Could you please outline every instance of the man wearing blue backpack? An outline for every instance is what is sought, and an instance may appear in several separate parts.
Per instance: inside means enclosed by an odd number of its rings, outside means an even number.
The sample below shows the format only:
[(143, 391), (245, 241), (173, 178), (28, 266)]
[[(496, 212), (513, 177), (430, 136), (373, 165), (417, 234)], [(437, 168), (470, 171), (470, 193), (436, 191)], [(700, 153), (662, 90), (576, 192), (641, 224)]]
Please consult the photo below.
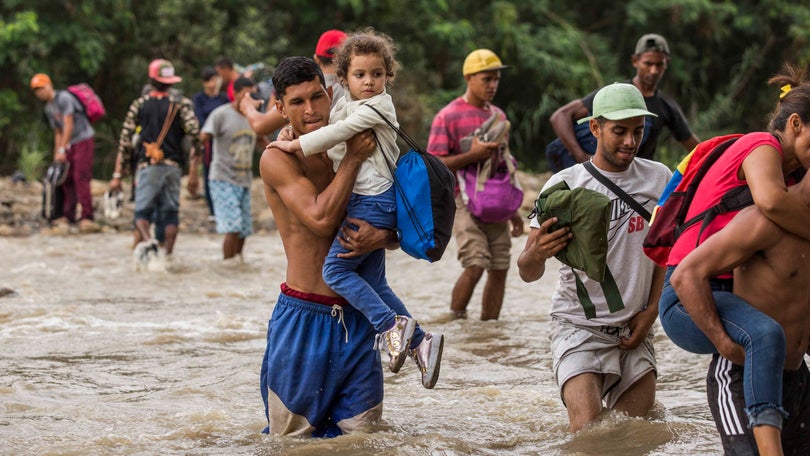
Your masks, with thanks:
[[(628, 82), (636, 86), (642, 93), (648, 110), (656, 115), (645, 128), (645, 137), (637, 155), (642, 158), (653, 159), (661, 130), (665, 126), (671, 131), (673, 136), (687, 151), (691, 151), (699, 142), (698, 138), (693, 134), (677, 102), (658, 89), (658, 85), (667, 68), (670, 57), (670, 50), (665, 38), (657, 34), (645, 34), (638, 41), (631, 59), (636, 75)], [(596, 90), (584, 97), (570, 102), (556, 110), (549, 119), (558, 139), (549, 144), (546, 151), (548, 163), (553, 173), (589, 159), (594, 151), (584, 149), (583, 144), (595, 146), (595, 140), (584, 125), (576, 126), (574, 121), (591, 113)]]
[[(269, 146), (262, 155), (260, 166), (266, 199), (274, 215), (287, 259), (285, 279), (268, 325), (267, 345), (262, 367), (260, 384), (268, 421), (267, 433), (319, 437), (331, 437), (346, 433), (371, 430), (379, 423), (383, 406), (383, 376), (379, 352), (374, 349), (377, 332), (368, 319), (326, 284), (322, 272), (325, 257), (345, 216), (348, 200), (361, 165), (375, 148), (373, 134), (366, 132), (354, 136), (345, 143), (348, 151), (335, 172), (331, 160), (324, 154), (304, 156), (302, 152), (290, 153)], [(292, 140), (329, 124), (330, 104), (322, 72), (312, 58), (291, 57), (281, 60), (272, 78), (278, 94), (276, 108), (290, 123), (278, 136), (283, 140)], [(344, 225), (338, 240), (348, 252), (340, 255), (356, 256), (397, 243), (396, 231), (376, 228), (363, 220), (349, 219), (351, 225)], [(409, 354), (417, 361), (423, 376), (438, 366), (418, 350), (409, 350)]]

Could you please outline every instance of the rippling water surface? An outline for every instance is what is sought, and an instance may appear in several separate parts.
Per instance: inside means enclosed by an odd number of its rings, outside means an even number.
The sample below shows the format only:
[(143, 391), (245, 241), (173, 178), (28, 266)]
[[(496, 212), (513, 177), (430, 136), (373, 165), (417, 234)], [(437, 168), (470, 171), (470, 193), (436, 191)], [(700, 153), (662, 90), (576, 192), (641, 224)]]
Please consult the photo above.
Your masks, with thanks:
[[(452, 320), (447, 317), (450, 290), (460, 271), (453, 247), (439, 263), (418, 262), (399, 252), (389, 252), (388, 278), (425, 329), (446, 334), (442, 375), (435, 390), (422, 389), (416, 369), (409, 360), (398, 375), (386, 371), (384, 425), (380, 432), (321, 441), (261, 435), (265, 422), (258, 386), (258, 373), (264, 348), (266, 326), (286, 267), (278, 234), (249, 237), (245, 264), (229, 265), (219, 260), (221, 237), (181, 233), (175, 257), (167, 273), (133, 273), (128, 233), (60, 237), (0, 238), (0, 286), (15, 290), (0, 300), (0, 454), (103, 455), (107, 454), (352, 455), (464, 455), (531, 454), (558, 455), (654, 455), (721, 454), (721, 448), (706, 404), (704, 381), (707, 358), (689, 354), (671, 345), (658, 326), (659, 387), (654, 415), (646, 420), (607, 415), (600, 423), (571, 437), (567, 432), (567, 416), (552, 377), (547, 325), (549, 300), (557, 274), (550, 274), (537, 283), (524, 284), (511, 269), (501, 321)], [(472, 317), (480, 311), (480, 285), (469, 308)], [(513, 264), (526, 239), (522, 236), (513, 243)]]

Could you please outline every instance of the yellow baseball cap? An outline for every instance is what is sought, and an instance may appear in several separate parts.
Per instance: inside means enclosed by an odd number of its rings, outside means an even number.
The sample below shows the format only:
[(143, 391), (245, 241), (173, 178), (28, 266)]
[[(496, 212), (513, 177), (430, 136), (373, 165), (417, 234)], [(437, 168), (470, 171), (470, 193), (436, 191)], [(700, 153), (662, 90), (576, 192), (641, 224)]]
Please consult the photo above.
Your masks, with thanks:
[(463, 75), (465, 76), (485, 71), (491, 71), (504, 69), (510, 67), (507, 65), (503, 65), (499, 57), (492, 51), (488, 49), (478, 49), (471, 52), (465, 59), (463, 66)]

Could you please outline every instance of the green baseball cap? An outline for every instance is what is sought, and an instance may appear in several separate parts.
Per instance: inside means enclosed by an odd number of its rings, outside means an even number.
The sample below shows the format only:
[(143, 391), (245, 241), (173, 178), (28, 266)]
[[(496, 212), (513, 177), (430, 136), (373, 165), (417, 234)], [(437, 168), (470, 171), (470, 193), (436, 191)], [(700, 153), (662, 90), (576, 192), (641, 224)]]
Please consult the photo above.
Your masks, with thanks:
[(593, 111), (592, 115), (578, 120), (577, 123), (581, 124), (594, 118), (603, 117), (609, 120), (621, 120), (629, 118), (647, 115), (657, 117), (657, 115), (648, 111), (643, 96), (637, 87), (632, 84), (624, 83), (614, 83), (600, 89), (596, 94), (593, 101)]

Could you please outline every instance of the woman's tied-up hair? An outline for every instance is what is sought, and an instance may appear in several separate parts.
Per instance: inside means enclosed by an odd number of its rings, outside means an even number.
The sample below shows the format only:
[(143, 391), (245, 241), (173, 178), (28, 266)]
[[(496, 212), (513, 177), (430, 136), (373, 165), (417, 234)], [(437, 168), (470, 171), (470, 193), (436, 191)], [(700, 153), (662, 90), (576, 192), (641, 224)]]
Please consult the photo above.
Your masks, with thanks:
[(769, 122), (768, 128), (771, 133), (782, 132), (786, 127), (787, 119), (794, 113), (799, 116), (803, 124), (810, 124), (810, 84), (806, 81), (805, 71), (793, 65), (786, 64), (782, 73), (772, 77), (768, 80), (768, 84), (780, 86), (780, 91), (779, 100)]

